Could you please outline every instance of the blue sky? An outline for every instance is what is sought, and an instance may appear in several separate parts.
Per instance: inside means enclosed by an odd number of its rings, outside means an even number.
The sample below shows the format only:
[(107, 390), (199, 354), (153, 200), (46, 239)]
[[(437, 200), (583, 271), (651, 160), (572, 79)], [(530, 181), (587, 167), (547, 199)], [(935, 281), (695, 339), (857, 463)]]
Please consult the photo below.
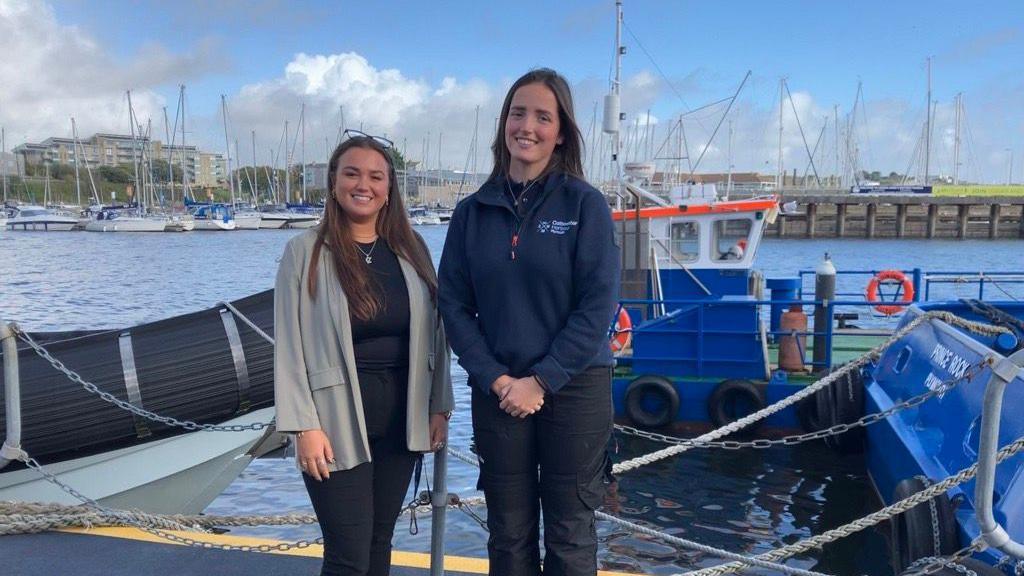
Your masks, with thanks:
[[(357, 55), (375, 79), (389, 69), (399, 74), (403, 103), (389, 121), (366, 112), (367, 123), (411, 141), (410, 150), (423, 149), (427, 131), (448, 133), (440, 162), (450, 164), (464, 152), (473, 131), (471, 110), (478, 104), (491, 117), (508, 83), (528, 68), (544, 65), (561, 70), (575, 86), (581, 125), (589, 121), (593, 106), (607, 88), (613, 53), (614, 3), (610, 1), (568, 0), (561, 2), (280, 2), (275, 0), (209, 2), (113, 2), (0, 0), (0, 18), (11, 18), (11, 5), (21, 5), (21, 19), (49, 11), (54, 35), (73, 33), (105, 57), (120, 83), (136, 82), (143, 107), (175, 106), (177, 85), (185, 82), (198, 140), (215, 144), (219, 94), (227, 94), (235, 131), (246, 134), (252, 129), (272, 147), (271, 131), (301, 101), (306, 102), (312, 130), (322, 141), (331, 131), (331, 112), (351, 99), (293, 82), (296, 56)], [(663, 131), (684, 110), (730, 95), (749, 69), (753, 74), (733, 113), (735, 168), (774, 171), (769, 134), (778, 130), (778, 80), (786, 76), (807, 135), (812, 141), (836, 104), (844, 115), (852, 105), (858, 80), (863, 82), (866, 119), (861, 135), (862, 160), (869, 169), (904, 171), (925, 117), (925, 58), (932, 57), (936, 124), (950, 122), (954, 94), (964, 91), (972, 139), (973, 169), (978, 179), (998, 180), (1008, 147), (1024, 154), (1024, 2), (1017, 0), (984, 2), (976, 6), (953, 1), (771, 2), (662, 2), (626, 0), (624, 42), (629, 47), (622, 72), (635, 90), (623, 100), (633, 119), (649, 110)], [(803, 169), (806, 153), (791, 119), (785, 119), (787, 165)], [(716, 108), (687, 130), (692, 147), (702, 148), (722, 110)], [(707, 170), (724, 167), (724, 133), (710, 143)], [(5, 118), (0, 110), (0, 120), (9, 127), (25, 117)], [(14, 126), (14, 133), (35, 134), (35, 128)], [(128, 86), (110, 86), (111, 98)], [(352, 105), (348, 117), (368, 108)]]

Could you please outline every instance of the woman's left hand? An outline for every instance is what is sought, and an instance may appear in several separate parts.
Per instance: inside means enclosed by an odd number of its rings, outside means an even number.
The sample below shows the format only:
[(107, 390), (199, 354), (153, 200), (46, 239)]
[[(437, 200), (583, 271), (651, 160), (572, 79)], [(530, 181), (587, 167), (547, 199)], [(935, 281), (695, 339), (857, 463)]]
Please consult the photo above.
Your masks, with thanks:
[(448, 418), (442, 413), (430, 414), (429, 428), (430, 430), (430, 438), (432, 451), (436, 452), (442, 450), (446, 447), (448, 432)]

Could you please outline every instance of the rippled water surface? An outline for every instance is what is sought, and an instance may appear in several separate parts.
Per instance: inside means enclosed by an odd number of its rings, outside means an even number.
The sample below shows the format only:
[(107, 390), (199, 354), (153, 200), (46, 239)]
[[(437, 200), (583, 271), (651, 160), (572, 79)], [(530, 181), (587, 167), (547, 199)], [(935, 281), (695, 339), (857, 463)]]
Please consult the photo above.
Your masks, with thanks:
[[(226, 233), (147, 234), (21, 233), (0, 231), (0, 317), (32, 330), (60, 330), (124, 326), (184, 313), (271, 287), (283, 244), (297, 232), (263, 230)], [(861, 457), (840, 458), (820, 444), (756, 451), (694, 451), (622, 475), (617, 495), (609, 496), (606, 510), (624, 517), (693, 540), (735, 552), (758, 553), (834, 528), (881, 506), (869, 483)], [(793, 275), (799, 270), (813, 268), (827, 250), (839, 269), (923, 268), (928, 269), (1024, 269), (1019, 241), (766, 240), (758, 255), (758, 265), (768, 276)], [(214, 514), (274, 514), (294, 511), (311, 512), (305, 490), (290, 460), (269, 458), (254, 462), (207, 510)], [(608, 569), (665, 574), (721, 562), (701, 553), (679, 550), (604, 522), (599, 523), (601, 565)], [(838, 574), (888, 574), (888, 528), (883, 526), (790, 561), (793, 565)], [(486, 534), (466, 515), (455, 511), (449, 514), (448, 553), (480, 557), (485, 555)], [(452, 420), (451, 445), (466, 448), (471, 437), (465, 372), (454, 370), (458, 410)], [(396, 548), (423, 552), (429, 549), (429, 519), (419, 519), (419, 535), (409, 535), (409, 516), (403, 516), (396, 532)], [(466, 496), (475, 496), (475, 469), (453, 460), (449, 465), (449, 491)], [(317, 526), (236, 529), (236, 533), (292, 539), (318, 537)], [(650, 441), (618, 435), (616, 460), (624, 460), (662, 447)], [(437, 259), (447, 227), (420, 228)], [(965, 286), (946, 286), (947, 295), (972, 296)], [(851, 279), (841, 290), (860, 292), (864, 279)]]

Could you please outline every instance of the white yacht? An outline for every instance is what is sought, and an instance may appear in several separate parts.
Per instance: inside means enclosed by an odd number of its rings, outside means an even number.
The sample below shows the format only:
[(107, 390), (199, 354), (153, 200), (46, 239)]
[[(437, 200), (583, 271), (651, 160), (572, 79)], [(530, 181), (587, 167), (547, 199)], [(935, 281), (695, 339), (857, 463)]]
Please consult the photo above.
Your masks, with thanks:
[(215, 231), (231, 231), (237, 229), (237, 225), (233, 215), (232, 211), (228, 205), (216, 203), (217, 204), (194, 204), (188, 207), (194, 221), (194, 230)]
[(15, 215), (7, 218), (5, 226), (7, 230), (28, 231), (70, 231), (77, 225), (77, 218), (60, 214), (41, 206), (33, 205), (23, 205), (18, 207)]
[(103, 208), (91, 219), (85, 225), (85, 230), (92, 232), (164, 232), (171, 220), (166, 216), (148, 215), (141, 215), (133, 209), (123, 209)]

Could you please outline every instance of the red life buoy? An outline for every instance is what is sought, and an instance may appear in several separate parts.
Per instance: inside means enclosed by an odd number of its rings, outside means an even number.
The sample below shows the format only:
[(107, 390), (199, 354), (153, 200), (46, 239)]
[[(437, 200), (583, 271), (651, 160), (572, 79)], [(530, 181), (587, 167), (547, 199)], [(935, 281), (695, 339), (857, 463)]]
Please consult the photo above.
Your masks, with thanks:
[(628, 313), (624, 308), (620, 308), (615, 322), (612, 327), (613, 333), (610, 340), (610, 347), (613, 353), (617, 353), (623, 350), (629, 346), (631, 340), (632, 324), (631, 319)]
[[(901, 294), (897, 294), (896, 302), (909, 303), (914, 301), (915, 292), (913, 283), (900, 270), (884, 270), (877, 273), (868, 283), (866, 299), (871, 302), (881, 302), (879, 291), (879, 286), (883, 283), (897, 283), (901, 285)], [(903, 311), (905, 306), (890, 304), (877, 304), (873, 307), (883, 315), (889, 316), (897, 314)]]

